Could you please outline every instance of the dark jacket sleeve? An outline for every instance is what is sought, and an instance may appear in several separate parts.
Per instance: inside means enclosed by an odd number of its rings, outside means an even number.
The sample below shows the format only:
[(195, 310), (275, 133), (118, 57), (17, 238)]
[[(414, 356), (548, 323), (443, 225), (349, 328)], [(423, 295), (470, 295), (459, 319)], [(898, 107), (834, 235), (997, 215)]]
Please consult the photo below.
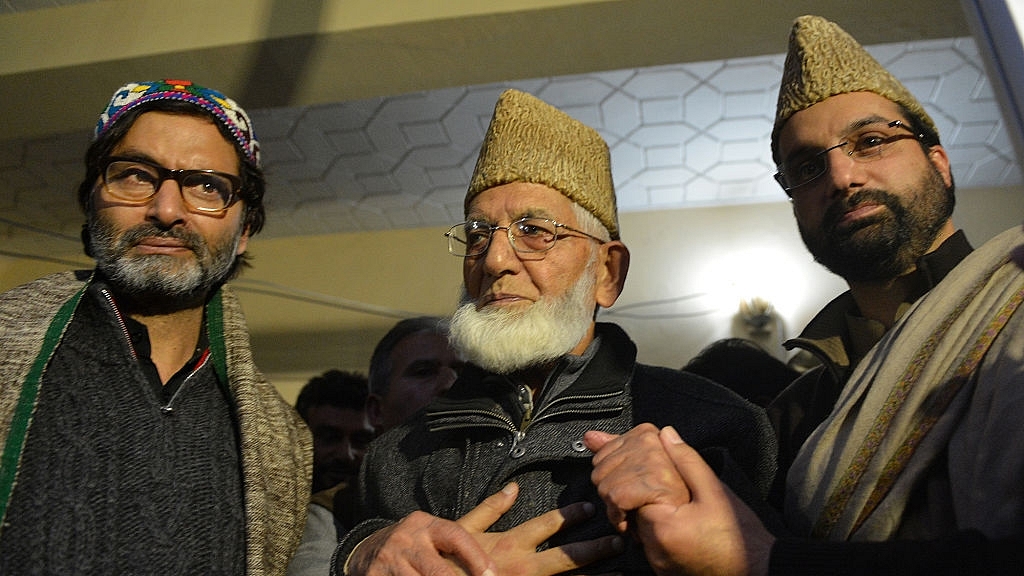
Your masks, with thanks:
[(694, 374), (638, 364), (632, 383), (635, 424), (649, 422), (659, 427), (672, 425), (686, 442), (696, 449), (724, 483), (758, 514), (769, 530), (778, 535), (786, 533), (777, 511), (767, 505), (766, 497), (776, 472), (776, 444), (774, 434), (763, 409), (745, 400), (735, 393), (707, 379)]
[(1024, 565), (1024, 540), (988, 540), (977, 531), (967, 530), (945, 539), (928, 541), (836, 542), (796, 538), (782, 538), (776, 541), (771, 553), (769, 576), (941, 576), (945, 575), (1000, 576), (1019, 575)]

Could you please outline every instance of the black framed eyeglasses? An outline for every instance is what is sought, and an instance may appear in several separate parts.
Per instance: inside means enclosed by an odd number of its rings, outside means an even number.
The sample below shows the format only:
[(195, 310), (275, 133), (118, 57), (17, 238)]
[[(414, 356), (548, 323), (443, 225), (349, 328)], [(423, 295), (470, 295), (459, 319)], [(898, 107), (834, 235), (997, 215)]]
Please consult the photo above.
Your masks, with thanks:
[[(843, 152), (849, 157), (858, 162), (870, 162), (881, 158), (893, 143), (903, 139), (913, 139), (922, 140), (925, 135), (916, 133), (901, 120), (873, 122), (863, 125), (842, 138), (838, 144), (807, 155), (798, 155), (784, 161), (778, 168), (774, 178), (790, 198), (795, 190), (812, 182), (828, 172), (830, 165), (828, 154), (835, 149), (844, 148)], [(892, 133), (894, 129), (906, 130), (911, 133)]]
[(178, 183), (182, 198), (189, 207), (201, 213), (220, 214), (240, 199), (238, 193), (243, 182), (238, 176), (212, 170), (199, 170), (193, 169), (171, 170), (157, 164), (143, 160), (114, 156), (106, 159), (102, 171), (104, 190), (111, 198), (136, 204), (145, 204), (154, 196), (164, 181), (173, 180)]
[(507, 226), (495, 226), (483, 221), (469, 221), (457, 224), (446, 233), (449, 253), (459, 257), (473, 257), (486, 253), (494, 233), (499, 230), (505, 230), (511, 245), (517, 253), (543, 253), (549, 251), (558, 239), (567, 235), (559, 230), (575, 233), (603, 244), (606, 240), (550, 219), (526, 217), (515, 221)]

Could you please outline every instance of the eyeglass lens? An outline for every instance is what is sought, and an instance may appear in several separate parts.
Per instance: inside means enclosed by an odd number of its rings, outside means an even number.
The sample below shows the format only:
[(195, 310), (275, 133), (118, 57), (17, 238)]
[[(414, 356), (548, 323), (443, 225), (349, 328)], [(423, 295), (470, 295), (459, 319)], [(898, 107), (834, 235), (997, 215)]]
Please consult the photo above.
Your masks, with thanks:
[(197, 209), (207, 211), (222, 211), (230, 205), (237, 185), (227, 175), (211, 171), (199, 170), (170, 170), (143, 162), (120, 160), (115, 160), (108, 164), (104, 173), (104, 180), (108, 191), (111, 195), (120, 199), (136, 202), (146, 201), (154, 195), (159, 187), (165, 180), (172, 179), (179, 184), (182, 196), (188, 204)]
[(840, 143), (807, 156), (799, 156), (785, 161), (775, 177), (785, 190), (789, 191), (809, 183), (826, 173), (829, 168), (828, 153), (841, 147), (848, 157), (861, 162), (867, 162), (880, 158), (889, 145), (900, 139), (915, 138), (914, 134), (903, 133), (897, 134), (892, 131), (899, 128), (910, 130), (901, 120), (887, 122), (874, 122), (857, 129), (841, 139)]
[(557, 238), (557, 226), (555, 222), (547, 219), (525, 218), (512, 223), (507, 227), (493, 226), (485, 222), (470, 221), (452, 227), (446, 235), (449, 239), (449, 251), (456, 256), (474, 256), (486, 252), (495, 232), (499, 230), (506, 230), (513, 247), (517, 252), (524, 253), (544, 252), (550, 249)]

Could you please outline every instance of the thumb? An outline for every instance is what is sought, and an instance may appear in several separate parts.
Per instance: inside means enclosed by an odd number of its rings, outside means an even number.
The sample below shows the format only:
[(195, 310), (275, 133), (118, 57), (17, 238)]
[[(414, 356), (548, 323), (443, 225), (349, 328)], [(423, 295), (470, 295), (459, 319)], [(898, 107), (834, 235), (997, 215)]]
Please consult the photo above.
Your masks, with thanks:
[(660, 431), (659, 436), (665, 450), (679, 475), (690, 492), (690, 499), (695, 500), (699, 494), (709, 491), (722, 490), (722, 485), (718, 477), (696, 450), (682, 440), (677, 431), (672, 426), (667, 426)]
[(584, 434), (583, 438), (584, 444), (590, 451), (596, 453), (608, 443), (620, 436), (597, 430), (590, 430)]
[(514, 482), (510, 482), (498, 492), (489, 496), (474, 508), (455, 522), (470, 532), (484, 532), (501, 517), (504, 513), (508, 511), (514, 503), (518, 494), (518, 485)]

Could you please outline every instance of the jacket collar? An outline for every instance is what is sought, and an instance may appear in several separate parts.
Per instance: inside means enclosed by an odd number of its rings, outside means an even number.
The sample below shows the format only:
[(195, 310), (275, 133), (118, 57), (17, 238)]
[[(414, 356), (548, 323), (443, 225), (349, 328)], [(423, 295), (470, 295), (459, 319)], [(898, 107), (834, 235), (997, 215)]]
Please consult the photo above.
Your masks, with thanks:
[[(590, 396), (601, 395), (621, 390), (633, 370), (637, 350), (635, 345), (618, 325), (608, 323), (596, 323), (595, 339), (591, 346), (598, 346), (575, 379), (559, 396)], [(427, 408), (427, 416), (455, 409), (491, 409), (503, 399), (515, 394), (518, 385), (513, 376), (494, 374), (474, 365), (467, 365), (449, 391), (435, 398)], [(553, 378), (557, 378), (575, 358), (563, 357), (549, 375), (545, 388), (549, 387)], [(589, 348), (582, 357), (590, 356)]]

